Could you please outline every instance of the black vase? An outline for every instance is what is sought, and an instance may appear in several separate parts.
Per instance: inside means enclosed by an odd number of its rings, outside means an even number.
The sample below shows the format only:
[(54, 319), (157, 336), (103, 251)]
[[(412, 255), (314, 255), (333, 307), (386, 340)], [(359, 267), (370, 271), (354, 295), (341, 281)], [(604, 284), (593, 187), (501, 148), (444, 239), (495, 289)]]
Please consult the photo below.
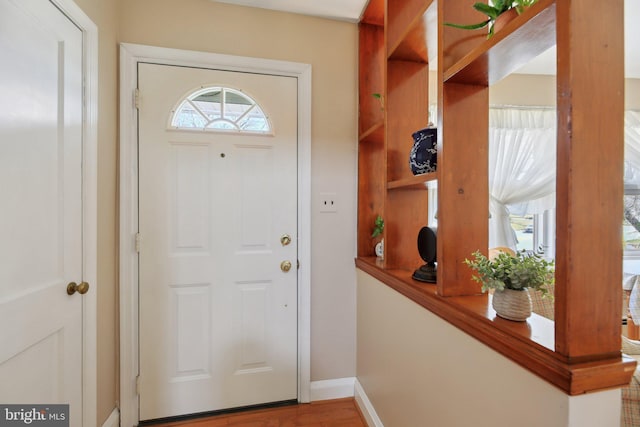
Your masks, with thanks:
[(435, 172), (437, 164), (437, 150), (436, 146), (437, 138), (437, 128), (424, 128), (412, 134), (414, 141), (409, 160), (411, 170), (414, 175), (418, 175), (426, 173)]

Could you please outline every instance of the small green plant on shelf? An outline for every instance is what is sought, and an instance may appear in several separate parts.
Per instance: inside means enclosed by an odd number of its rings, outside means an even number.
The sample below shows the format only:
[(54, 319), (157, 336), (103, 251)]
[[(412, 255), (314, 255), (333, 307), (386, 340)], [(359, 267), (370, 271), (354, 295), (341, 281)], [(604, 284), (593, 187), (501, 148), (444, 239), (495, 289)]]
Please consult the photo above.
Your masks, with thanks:
[[(372, 238), (376, 238), (382, 235), (384, 228), (384, 221), (382, 216), (378, 215), (374, 221), (374, 226), (373, 231), (371, 235)], [(381, 239), (375, 244), (374, 249), (375, 255), (380, 259), (384, 259), (384, 239)]]
[(489, 27), (489, 32), (487, 38), (493, 37), (495, 22), (499, 16), (511, 9), (515, 9), (517, 14), (521, 14), (524, 10), (537, 2), (537, 0), (494, 0), (489, 3), (476, 2), (473, 6), (473, 8), (482, 13), (487, 15), (488, 19), (478, 23), (472, 24), (458, 24), (446, 22), (445, 25), (461, 29), (473, 30), (483, 28), (487, 26)]
[(482, 285), (482, 292), (487, 292), (490, 288), (501, 292), (505, 289), (519, 290), (530, 289), (539, 290), (543, 297), (551, 296), (547, 287), (554, 283), (554, 262), (546, 260), (535, 254), (528, 254), (524, 251), (517, 252), (515, 256), (502, 252), (491, 260), (477, 250), (473, 253), (474, 259), (465, 259), (464, 263), (477, 273), (472, 279)]
[(380, 104), (380, 108), (383, 112), (384, 110), (384, 97), (379, 93), (373, 93), (372, 96), (377, 99), (379, 100)]
[(371, 235), (372, 238), (375, 238), (383, 234), (384, 228), (384, 222), (383, 218), (379, 215), (378, 214), (376, 218), (374, 221), (374, 227), (373, 231)]

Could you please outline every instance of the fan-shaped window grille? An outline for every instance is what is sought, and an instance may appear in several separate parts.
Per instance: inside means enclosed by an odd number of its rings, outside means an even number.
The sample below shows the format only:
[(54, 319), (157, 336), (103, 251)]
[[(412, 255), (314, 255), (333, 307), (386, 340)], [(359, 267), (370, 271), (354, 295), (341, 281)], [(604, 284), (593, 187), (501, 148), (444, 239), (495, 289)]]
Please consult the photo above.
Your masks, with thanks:
[(270, 134), (271, 128), (268, 118), (264, 113), (261, 107), (251, 98), (240, 91), (224, 87), (210, 87), (196, 91), (189, 95), (178, 107), (173, 113), (171, 120), (171, 127), (178, 129), (188, 129), (193, 130), (239, 132)]

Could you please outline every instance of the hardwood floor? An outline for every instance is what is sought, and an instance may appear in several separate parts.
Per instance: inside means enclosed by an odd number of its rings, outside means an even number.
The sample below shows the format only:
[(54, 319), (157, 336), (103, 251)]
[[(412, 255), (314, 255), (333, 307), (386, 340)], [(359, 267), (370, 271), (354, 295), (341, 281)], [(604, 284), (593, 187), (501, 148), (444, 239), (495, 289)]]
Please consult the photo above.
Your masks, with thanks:
[(153, 425), (153, 427), (214, 427), (225, 426), (248, 427), (292, 427), (296, 426), (311, 427), (367, 427), (353, 398), (325, 401), (320, 401), (307, 404), (300, 404), (269, 409), (263, 409), (253, 410), (231, 414), (219, 415), (195, 419), (185, 420)]

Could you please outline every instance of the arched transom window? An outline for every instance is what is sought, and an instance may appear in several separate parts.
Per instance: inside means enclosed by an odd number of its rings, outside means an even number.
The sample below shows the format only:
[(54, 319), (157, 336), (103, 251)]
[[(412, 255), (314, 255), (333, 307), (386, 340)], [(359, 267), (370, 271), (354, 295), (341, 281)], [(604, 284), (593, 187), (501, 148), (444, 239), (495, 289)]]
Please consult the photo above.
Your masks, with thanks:
[(239, 132), (272, 134), (271, 126), (267, 117), (260, 106), (251, 98), (239, 90), (223, 87), (209, 87), (193, 92), (182, 101), (172, 114), (171, 127), (175, 129), (183, 129), (209, 131)]

